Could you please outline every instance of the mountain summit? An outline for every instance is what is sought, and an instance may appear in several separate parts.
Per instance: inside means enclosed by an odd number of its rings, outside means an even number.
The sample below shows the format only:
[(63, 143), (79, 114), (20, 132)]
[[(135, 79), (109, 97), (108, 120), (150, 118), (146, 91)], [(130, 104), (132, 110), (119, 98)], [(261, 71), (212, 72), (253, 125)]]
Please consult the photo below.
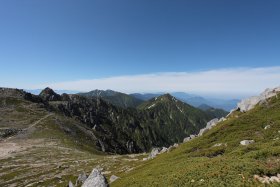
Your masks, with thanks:
[(43, 89), (39, 95), (43, 100), (48, 101), (59, 101), (61, 100), (61, 96), (52, 90), (52, 89), (48, 87), (44, 89)]

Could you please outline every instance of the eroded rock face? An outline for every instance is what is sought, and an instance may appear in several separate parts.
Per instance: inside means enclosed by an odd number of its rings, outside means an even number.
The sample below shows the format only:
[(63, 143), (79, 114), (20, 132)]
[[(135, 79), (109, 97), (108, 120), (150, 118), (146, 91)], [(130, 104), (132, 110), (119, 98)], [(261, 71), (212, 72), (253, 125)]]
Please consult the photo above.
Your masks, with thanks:
[(105, 178), (98, 169), (94, 168), (90, 175), (89, 176), (83, 184), (82, 187), (107, 187), (108, 185)]
[(247, 99), (242, 100), (239, 104), (238, 102), (238, 109), (242, 112), (246, 112), (252, 109), (258, 104), (264, 102), (268, 99), (277, 95), (280, 91), (280, 87), (276, 87), (278, 88), (270, 89), (266, 89), (261, 95), (252, 97)]

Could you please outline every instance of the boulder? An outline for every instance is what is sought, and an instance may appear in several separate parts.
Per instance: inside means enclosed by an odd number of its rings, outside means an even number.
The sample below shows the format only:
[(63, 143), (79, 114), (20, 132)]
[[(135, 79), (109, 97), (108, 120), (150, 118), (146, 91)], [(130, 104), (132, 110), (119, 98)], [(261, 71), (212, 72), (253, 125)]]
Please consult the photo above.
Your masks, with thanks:
[(270, 128), (272, 127), (269, 125), (268, 125), (263, 128), (266, 130)]
[(68, 187), (74, 187), (73, 183), (70, 181), (69, 180)]
[(112, 175), (109, 180), (110, 180), (110, 184), (111, 183), (117, 180), (118, 179), (120, 178), (114, 175)]
[(251, 144), (255, 142), (254, 140), (244, 140), (240, 142), (240, 144), (245, 146)]
[(89, 176), (83, 184), (82, 187), (107, 187), (108, 185), (105, 178), (98, 169), (94, 168)]
[(76, 179), (76, 184), (74, 185), (79, 186), (77, 185), (82, 184), (86, 181), (87, 177), (86, 173), (84, 171), (80, 174), (79, 175), (77, 181)]
[(143, 161), (147, 161), (149, 159), (147, 158), (143, 158)]

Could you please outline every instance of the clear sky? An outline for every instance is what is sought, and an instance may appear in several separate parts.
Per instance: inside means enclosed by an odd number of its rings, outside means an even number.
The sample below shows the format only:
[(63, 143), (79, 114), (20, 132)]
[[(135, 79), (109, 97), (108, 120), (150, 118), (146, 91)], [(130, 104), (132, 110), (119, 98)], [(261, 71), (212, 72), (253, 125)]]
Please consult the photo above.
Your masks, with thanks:
[[(244, 68), (271, 67), (280, 66), (280, 0), (274, 0), (170, 0), (0, 0), (0, 86), (19, 87), (33, 87), (55, 83), (82, 80), (102, 79), (107, 77), (134, 76), (167, 72), (178, 72), (197, 73), (212, 70)], [(72, 90), (76, 87), (64, 87)], [(130, 91), (120, 87), (119, 90)]]

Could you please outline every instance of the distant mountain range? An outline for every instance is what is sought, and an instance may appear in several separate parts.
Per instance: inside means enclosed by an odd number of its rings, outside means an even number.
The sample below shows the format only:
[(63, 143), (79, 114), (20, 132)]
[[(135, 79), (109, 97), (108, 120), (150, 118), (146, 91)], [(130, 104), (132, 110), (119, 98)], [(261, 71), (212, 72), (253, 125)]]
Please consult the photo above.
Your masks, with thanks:
[[(172, 92), (171, 95), (186, 103), (187, 103), (195, 107), (199, 107), (202, 105), (207, 105), (212, 108), (217, 108), (229, 111), (235, 108), (240, 100), (236, 99), (228, 100), (220, 99), (206, 98), (199, 96), (182, 92)], [(162, 95), (162, 93), (158, 93), (154, 94), (150, 93), (145, 94), (135, 93), (133, 94), (129, 94), (132, 96), (146, 101), (154, 97), (158, 97), (158, 96)]]
[(176, 93), (171, 93), (171, 94), (184, 102), (185, 102), (195, 107), (198, 107), (202, 105), (207, 105), (211, 107), (216, 108), (222, 109), (228, 111), (229, 111), (235, 108), (240, 100), (236, 99), (226, 100), (222, 99), (210, 98), (205, 98), (200, 96), (192, 95), (184, 93), (178, 92), (174, 92)]
[(123, 93), (114, 91), (112, 90), (105, 90), (107, 91), (101, 90), (95, 90), (85, 93), (78, 93), (78, 95), (84, 96), (88, 98), (101, 98), (106, 101), (116, 106), (118, 106), (124, 108), (135, 108), (145, 101), (142, 100)]
[[(143, 94), (139, 93), (127, 94), (111, 90), (97, 90), (97, 89), (92, 91), (83, 93), (77, 93), (79, 91), (63, 90), (54, 90), (60, 94), (64, 93), (71, 94), (77, 94), (88, 97), (99, 97), (108, 102), (114, 105), (124, 108), (135, 108), (145, 101), (147, 101), (151, 99), (160, 96), (166, 93), (145, 93)], [(172, 92), (171, 95), (184, 102), (198, 108), (201, 108), (201, 106), (206, 105), (211, 108), (222, 109), (226, 111), (229, 111), (235, 108), (240, 100), (236, 99), (226, 100), (224, 99), (206, 98), (192, 94), (181, 92)], [(38, 95), (42, 90), (39, 89), (35, 90), (26, 90), (26, 91), (36, 95)]]
[[(71, 135), (77, 133), (82, 137), (86, 137), (88, 139), (92, 139), (90, 147), (94, 147), (105, 152), (118, 153), (135, 153), (147, 151), (156, 146), (167, 146), (182, 141), (185, 137), (198, 132), (201, 128), (205, 127), (206, 123), (213, 118), (225, 116), (227, 112), (216, 112), (216, 109), (201, 110), (185, 103), (168, 94), (153, 98), (148, 101), (141, 100), (129, 95), (110, 90), (104, 91), (100, 90), (96, 90), (87, 93), (73, 94), (58, 94), (50, 88), (43, 89), (39, 95), (33, 95), (22, 90), (2, 88), (0, 93), (3, 109), (11, 107), (18, 107), (22, 112), (22, 116), (29, 116), (28, 111), (20, 109), (31, 107), (30, 111), (44, 111), (44, 113), (51, 112), (54, 118), (61, 118), (63, 124), (67, 124), (67, 120), (74, 120), (73, 122), (78, 124), (83, 123), (79, 126), (81, 131), (77, 132), (72, 131), (75, 127), (70, 126), (66, 129), (62, 129)], [(12, 120), (6, 115), (2, 115), (3, 119)], [(41, 109), (32, 108), (33, 106), (40, 106)], [(15, 129), (19, 132), (23, 129)], [(16, 103), (21, 103), (19, 107)]]

